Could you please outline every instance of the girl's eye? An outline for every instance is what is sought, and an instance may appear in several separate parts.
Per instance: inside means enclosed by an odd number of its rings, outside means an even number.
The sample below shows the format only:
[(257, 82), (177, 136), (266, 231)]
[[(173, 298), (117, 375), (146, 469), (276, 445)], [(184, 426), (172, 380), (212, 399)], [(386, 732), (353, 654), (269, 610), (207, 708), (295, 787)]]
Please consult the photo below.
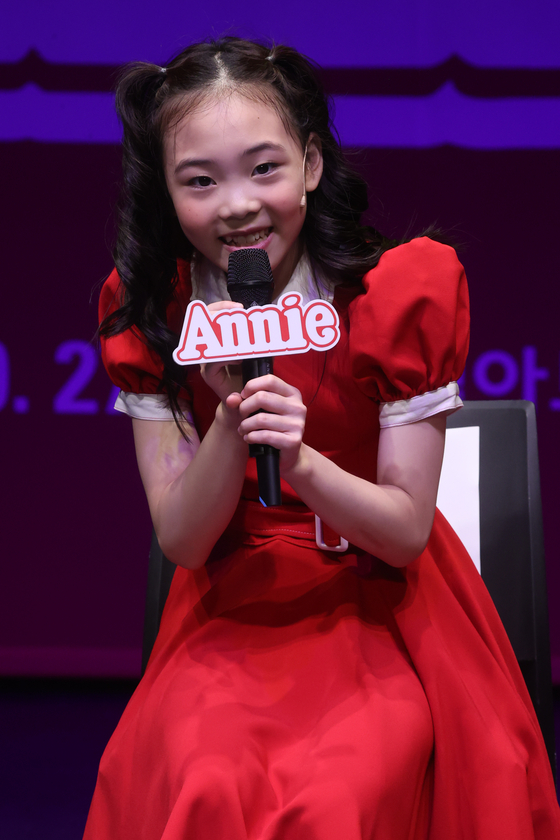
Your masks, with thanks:
[(279, 164), (271, 162), (266, 162), (268, 163), (263, 163), (256, 166), (254, 170), (254, 174), (261, 175), (267, 175), (274, 171), (278, 166)]
[(208, 176), (197, 176), (189, 180), (189, 186), (192, 186), (201, 188), (210, 186), (214, 183), (212, 178)]

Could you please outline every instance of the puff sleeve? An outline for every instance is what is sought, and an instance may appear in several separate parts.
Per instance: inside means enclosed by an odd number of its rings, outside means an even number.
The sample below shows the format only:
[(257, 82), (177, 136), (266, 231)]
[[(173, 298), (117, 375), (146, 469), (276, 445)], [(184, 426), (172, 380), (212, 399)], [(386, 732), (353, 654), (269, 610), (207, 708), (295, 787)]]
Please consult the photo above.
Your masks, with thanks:
[(462, 406), (457, 381), (463, 371), (468, 350), (469, 334), (469, 311), (468, 292), (464, 270), (452, 248), (422, 237), (388, 251), (382, 256), (376, 268), (369, 272), (362, 281), (366, 292), (354, 300), (350, 308), (350, 348), (354, 378), (365, 393), (380, 404), (380, 426), (402, 425), (443, 412), (451, 412)]
[[(162, 363), (157, 353), (152, 350), (139, 331), (128, 329), (117, 336), (101, 337), (101, 352), (103, 362), (111, 380), (120, 390), (115, 406), (116, 409), (134, 418), (156, 420), (172, 420), (173, 416), (168, 406), (166, 394), (161, 392)], [(122, 288), (119, 277), (115, 268), (102, 288), (99, 303), (99, 318), (100, 322), (118, 308), (122, 302)], [(168, 311), (168, 320), (171, 324), (180, 317), (180, 300), (173, 303)], [(179, 404), (188, 417), (188, 395), (181, 390)]]

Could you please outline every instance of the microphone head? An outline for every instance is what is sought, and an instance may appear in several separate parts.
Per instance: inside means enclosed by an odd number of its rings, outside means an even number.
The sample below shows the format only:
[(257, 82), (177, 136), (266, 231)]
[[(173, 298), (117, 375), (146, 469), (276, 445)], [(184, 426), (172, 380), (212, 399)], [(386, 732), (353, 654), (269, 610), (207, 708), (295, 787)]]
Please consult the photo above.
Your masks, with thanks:
[(232, 300), (243, 304), (245, 310), (256, 305), (262, 306), (269, 303), (272, 297), (274, 283), (268, 254), (262, 249), (246, 248), (237, 250), (230, 254), (228, 265), (227, 288)]

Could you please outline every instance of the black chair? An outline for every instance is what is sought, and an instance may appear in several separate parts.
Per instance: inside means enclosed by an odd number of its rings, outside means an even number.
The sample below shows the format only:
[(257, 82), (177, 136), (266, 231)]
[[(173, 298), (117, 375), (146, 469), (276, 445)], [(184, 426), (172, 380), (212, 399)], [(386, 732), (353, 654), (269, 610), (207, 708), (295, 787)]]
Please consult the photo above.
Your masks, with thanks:
[(162, 614), (176, 566), (163, 555), (154, 531), (152, 530), (151, 544), (149, 555), (148, 576), (144, 619), (142, 653), (142, 674), (144, 674), (159, 628)]
[[(480, 563), (482, 576), (489, 590), (510, 639), (534, 704), (554, 773), (556, 766), (546, 583), (535, 412), (533, 403), (525, 401), (467, 401), (464, 408), (447, 419), (448, 429), (479, 426)], [(143, 646), (143, 671), (146, 666), (159, 626), (161, 616), (175, 567), (163, 555), (153, 533), (150, 552)]]
[(479, 426), (480, 561), (482, 577), (491, 595), (516, 655), (538, 717), (554, 774), (556, 770), (555, 743), (546, 579), (535, 409), (533, 403), (521, 400), (502, 401), (467, 401), (464, 408), (447, 419), (447, 429)]

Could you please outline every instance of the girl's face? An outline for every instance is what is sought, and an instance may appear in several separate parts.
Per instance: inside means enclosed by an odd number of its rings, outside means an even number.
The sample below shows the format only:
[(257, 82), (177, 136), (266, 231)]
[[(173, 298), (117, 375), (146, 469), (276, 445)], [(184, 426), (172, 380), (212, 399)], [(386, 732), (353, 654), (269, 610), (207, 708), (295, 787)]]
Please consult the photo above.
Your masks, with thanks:
[(227, 271), (229, 255), (238, 248), (263, 248), (269, 256), (277, 295), (288, 282), (301, 253), (300, 235), (305, 217), (305, 207), (301, 206), (302, 194), (317, 188), (322, 172), (322, 158), (319, 143), (313, 134), (309, 138), (304, 175), (304, 152), (287, 130), (273, 107), (235, 93), (229, 97), (207, 101), (183, 118), (177, 126), (168, 130), (164, 138), (164, 164), (166, 181), (181, 228), (191, 244), (214, 264)]

